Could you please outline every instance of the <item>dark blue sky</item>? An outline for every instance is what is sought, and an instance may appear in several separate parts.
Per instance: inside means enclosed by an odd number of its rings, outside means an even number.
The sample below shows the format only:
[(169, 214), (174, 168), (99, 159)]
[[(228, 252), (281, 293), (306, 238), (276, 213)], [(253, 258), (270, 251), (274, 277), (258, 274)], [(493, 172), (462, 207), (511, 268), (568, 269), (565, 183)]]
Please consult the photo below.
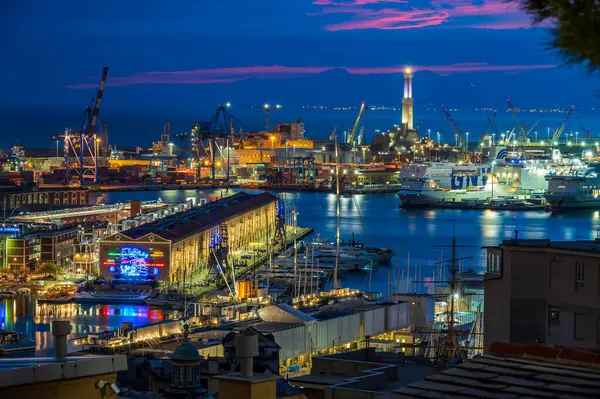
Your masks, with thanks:
[(560, 67), (561, 60), (545, 49), (547, 34), (544, 28), (528, 29), (529, 21), (515, 5), (499, 0), (219, 0), (177, 0), (173, 1), (135, 0), (75, 1), (22, 0), (3, 2), (0, 18), (0, 48), (3, 58), (0, 68), (0, 106), (78, 107), (87, 104), (94, 95), (103, 65), (110, 67), (103, 112), (127, 111), (136, 108), (159, 109), (166, 113), (186, 113), (185, 109), (208, 107), (227, 101), (239, 104), (259, 104), (278, 101), (287, 106), (307, 104), (354, 105), (362, 99), (372, 104), (400, 105), (402, 77), (398, 72), (409, 63), (422, 71), (415, 75), (415, 96), (417, 103), (450, 104), (461, 106), (503, 106), (507, 96), (522, 106), (551, 105), (595, 105), (594, 82), (581, 68)]

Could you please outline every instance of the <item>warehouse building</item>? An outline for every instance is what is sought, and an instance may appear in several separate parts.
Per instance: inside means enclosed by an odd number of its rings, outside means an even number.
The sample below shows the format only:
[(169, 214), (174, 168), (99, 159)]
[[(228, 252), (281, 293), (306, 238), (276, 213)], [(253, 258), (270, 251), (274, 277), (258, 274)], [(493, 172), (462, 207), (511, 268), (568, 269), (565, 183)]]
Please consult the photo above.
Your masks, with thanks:
[(268, 193), (253, 195), (242, 192), (165, 218), (160, 220), (112, 235), (99, 240), (100, 258), (100, 274), (109, 281), (118, 278), (144, 279), (149, 277), (168, 283), (183, 280), (184, 274), (188, 277), (207, 272), (215, 257), (213, 249), (218, 245), (227, 246), (229, 253), (236, 253), (265, 242), (267, 237), (272, 237), (275, 227), (278, 198)]

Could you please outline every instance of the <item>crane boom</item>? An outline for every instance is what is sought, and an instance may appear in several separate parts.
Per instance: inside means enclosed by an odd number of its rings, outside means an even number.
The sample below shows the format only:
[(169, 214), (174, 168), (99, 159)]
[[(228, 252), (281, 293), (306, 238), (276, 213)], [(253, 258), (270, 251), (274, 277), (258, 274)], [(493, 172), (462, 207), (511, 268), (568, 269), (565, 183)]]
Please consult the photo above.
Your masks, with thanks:
[(563, 132), (568, 120), (572, 113), (574, 109), (574, 106), (571, 106), (565, 118), (562, 123), (555, 131), (552, 138), (553, 141), (558, 141), (560, 138)]
[(109, 67), (103, 67), (103, 71), (96, 99), (94, 103), (94, 107), (89, 128), (89, 135), (93, 135), (95, 127), (99, 112), (100, 105), (102, 98), (108, 71)]
[(484, 132), (484, 135), (487, 135), (491, 127), (492, 129), (493, 125), (493, 121), (495, 120), (497, 113), (497, 111), (495, 110), (492, 117), (490, 118), (489, 116), (487, 117), (488, 123)]
[(590, 131), (586, 129), (583, 123), (580, 118), (581, 117), (577, 117), (577, 119), (579, 123), (583, 133), (585, 134), (587, 138), (590, 138)]
[(365, 104), (363, 100), (360, 108), (354, 125), (347, 140), (347, 143), (351, 144), (354, 142), (360, 122), (363, 116), (365, 108)]
[(513, 107), (509, 98), (507, 98), (507, 101), (508, 107), (511, 112), (512, 113), (515, 120), (516, 126), (516, 130), (520, 140), (526, 139), (527, 133), (523, 127), (522, 126), (519, 118), (514, 108)]
[(446, 109), (443, 104), (441, 107), (452, 130), (456, 138), (461, 140), (461, 144), (462, 142), (462, 133), (460, 129), (452, 118), (450, 113), (446, 110)]
[(531, 128), (528, 129), (526, 133), (526, 137), (530, 135), (538, 125), (539, 124), (541, 120), (543, 115), (540, 115), (538, 118), (531, 127)]
[(334, 126), (331, 133), (330, 134), (329, 140), (333, 141), (335, 138), (336, 137), (337, 125), (334, 125)]

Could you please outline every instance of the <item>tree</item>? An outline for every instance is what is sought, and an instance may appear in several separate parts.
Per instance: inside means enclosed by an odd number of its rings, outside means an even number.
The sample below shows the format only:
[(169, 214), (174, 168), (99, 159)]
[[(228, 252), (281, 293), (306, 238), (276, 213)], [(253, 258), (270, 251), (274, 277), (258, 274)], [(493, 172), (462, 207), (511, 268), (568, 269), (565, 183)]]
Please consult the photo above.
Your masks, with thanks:
[(551, 48), (556, 48), (567, 63), (585, 64), (592, 72), (600, 69), (600, 2), (595, 0), (518, 0), (525, 12), (531, 16), (537, 25), (548, 23), (553, 37), (550, 43)]
[(58, 266), (51, 262), (45, 261), (47, 262), (44, 262), (36, 269), (34, 273), (36, 274), (51, 275), (56, 276), (62, 273), (62, 268)]

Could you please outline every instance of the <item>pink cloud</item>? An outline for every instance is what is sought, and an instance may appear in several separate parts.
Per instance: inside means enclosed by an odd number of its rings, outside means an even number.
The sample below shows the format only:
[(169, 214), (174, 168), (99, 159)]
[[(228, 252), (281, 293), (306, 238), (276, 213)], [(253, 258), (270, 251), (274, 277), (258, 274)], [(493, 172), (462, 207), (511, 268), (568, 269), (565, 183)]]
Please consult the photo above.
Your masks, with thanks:
[[(389, 30), (394, 29), (409, 29), (443, 25), (450, 27), (501, 29), (516, 29), (530, 26), (529, 18), (520, 11), (518, 3), (514, 2), (507, 3), (503, 0), (484, 0), (481, 5), (474, 5), (472, 0), (431, 0), (429, 5), (423, 7), (409, 6), (405, 0), (350, 0), (346, 1), (332, 0), (313, 0), (313, 4), (322, 7), (319, 11), (308, 16), (322, 16), (339, 14), (350, 16), (344, 21), (326, 24), (324, 28), (330, 31), (369, 29)], [(480, 22), (465, 21), (472, 17), (483, 17), (492, 18), (492, 21)], [(460, 24), (461, 21), (468, 22)]]
[[(272, 79), (278, 79), (293, 78), (316, 74), (335, 69), (343, 69), (352, 75), (387, 74), (402, 74), (406, 66), (351, 67), (321, 66), (289, 66), (273, 65), (271, 66), (255, 66), (188, 70), (180, 71), (156, 71), (137, 73), (130, 76), (112, 77), (108, 79), (106, 86), (123, 86), (143, 84), (188, 84), (195, 85), (229, 83), (237, 82), (251, 78)], [(550, 64), (520, 65), (492, 65), (482, 62), (477, 63), (462, 63), (446, 65), (414, 66), (410, 67), (415, 71), (428, 71), (443, 75), (448, 75), (454, 73), (467, 73), (493, 71), (508, 73), (518, 73), (522, 71), (554, 68), (558, 65)], [(67, 88), (78, 89), (97, 88), (97, 82), (68, 85)]]

